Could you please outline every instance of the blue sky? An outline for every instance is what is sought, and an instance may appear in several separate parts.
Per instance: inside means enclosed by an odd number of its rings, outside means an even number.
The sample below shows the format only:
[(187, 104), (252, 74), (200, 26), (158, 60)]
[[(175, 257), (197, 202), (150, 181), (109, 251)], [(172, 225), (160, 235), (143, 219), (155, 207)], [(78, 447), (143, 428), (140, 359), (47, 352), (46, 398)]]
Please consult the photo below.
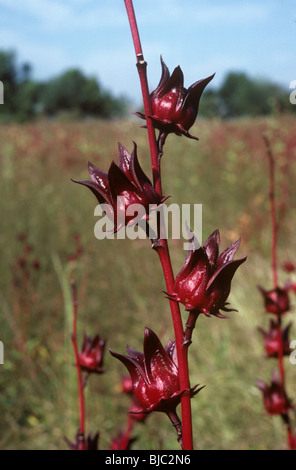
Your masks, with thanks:
[[(148, 63), (148, 77), (151, 91), (157, 85), (160, 77), (160, 54), (171, 71), (179, 64), (184, 72), (186, 87), (201, 78), (216, 73), (212, 86), (219, 86), (229, 70), (244, 71), (253, 77), (269, 79), (286, 87), (289, 94), (289, 83), (296, 78), (296, 10), (295, 0), (133, 0), (145, 58)], [(123, 94), (136, 101), (140, 101), (140, 90), (135, 63), (135, 57), (123, 0), (0, 0), (0, 49), (12, 49), (16, 51), (19, 62), (27, 61), (32, 64), (34, 79), (48, 79), (71, 67), (82, 69), (87, 75), (96, 76), (104, 87), (117, 95)]]

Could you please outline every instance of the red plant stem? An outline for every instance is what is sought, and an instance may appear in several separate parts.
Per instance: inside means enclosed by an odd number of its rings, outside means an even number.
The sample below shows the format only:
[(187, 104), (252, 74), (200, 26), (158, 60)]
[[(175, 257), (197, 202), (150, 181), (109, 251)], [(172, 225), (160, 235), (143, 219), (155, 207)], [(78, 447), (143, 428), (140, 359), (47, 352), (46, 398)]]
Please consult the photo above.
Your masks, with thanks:
[[(144, 59), (132, 0), (124, 0), (133, 40), (137, 61), (137, 67), (140, 81), (147, 126), (154, 186), (158, 194), (162, 197), (161, 175), (159, 161), (159, 151), (152, 121), (148, 116), (151, 116), (152, 112), (146, 69), (147, 64)], [(187, 348), (183, 346), (184, 341), (182, 321), (178, 302), (170, 301), (170, 306), (175, 336), (178, 361), (180, 388), (188, 391), (181, 396), (182, 429), (183, 433), (182, 439), (184, 450), (192, 450), (193, 446), (191, 406), (189, 388), (190, 388)], [(174, 276), (171, 263), (168, 245), (166, 239), (161, 239), (155, 249), (159, 256), (166, 284), (167, 291), (172, 293), (174, 284)]]
[(85, 450), (85, 442), (84, 438), (85, 432), (85, 415), (84, 400), (83, 383), (81, 369), (79, 363), (79, 355), (77, 343), (77, 305), (78, 307), (77, 298), (77, 292), (75, 283), (71, 283), (72, 291), (73, 315), (73, 331), (71, 337), (74, 351), (75, 359), (75, 363), (77, 374), (78, 384), (79, 406), (79, 413), (80, 419), (79, 434), (81, 435), (82, 441), (83, 450)]
[[(272, 254), (272, 268), (274, 289), (278, 289), (278, 276), (277, 253), (277, 239), (278, 225), (276, 215), (275, 186), (275, 163), (269, 140), (264, 136), (265, 143), (267, 151), (267, 155), (269, 164), (269, 173), (270, 189), (269, 193), (272, 234), (272, 246), (271, 250)], [(278, 364), (281, 381), (285, 388), (285, 378), (284, 355), (283, 335), (282, 326), (282, 317), (280, 313), (277, 317), (279, 332), (279, 339)], [(294, 439), (292, 433), (290, 420), (288, 415), (286, 416), (287, 438), (290, 450), (294, 450)]]
[(290, 450), (296, 450), (295, 447), (293, 434), (291, 429), (290, 420), (289, 423), (287, 427), (287, 438), (289, 445)]
[[(143, 100), (144, 110), (145, 116), (152, 116), (152, 111), (146, 70), (147, 64), (144, 59), (140, 38), (139, 34), (132, 0), (124, 0), (133, 40), (137, 61), (137, 66), (140, 82)], [(159, 159), (159, 154), (157, 142), (155, 136), (155, 132), (152, 121), (147, 117), (146, 121), (151, 157), (153, 180), (155, 189), (160, 196), (162, 196), (161, 180), (160, 176)]]
[(281, 315), (278, 315), (278, 319), (279, 337), (279, 343), (278, 360), (279, 370), (282, 384), (285, 385), (285, 377), (284, 358), (283, 350), (284, 346), (283, 343), (283, 339), (282, 322)]
[[(275, 164), (273, 154), (270, 145), (269, 141), (266, 136), (264, 137), (267, 151), (267, 155), (269, 164), (269, 176), (270, 186), (269, 193), (270, 205), (270, 209), (272, 232), (272, 249), (271, 247), (272, 265), (273, 281), (274, 289), (278, 289), (278, 279), (277, 256), (277, 233), (278, 227), (276, 215), (275, 188)], [(283, 341), (282, 326), (281, 315), (278, 315), (278, 321), (280, 344), (278, 355), (279, 373), (280, 371), (281, 380), (284, 386), (285, 381), (285, 377), (283, 347)]]
[[(178, 364), (180, 387), (181, 390), (187, 390), (187, 392), (182, 395), (181, 400), (182, 426), (182, 441), (184, 450), (193, 450), (192, 419), (191, 408), (189, 371), (188, 360), (188, 349), (184, 342), (184, 338), (182, 321), (178, 302), (170, 301), (170, 305), (174, 329), (175, 335)], [(174, 285), (174, 279), (167, 242), (164, 246), (158, 247), (157, 250), (161, 263), (168, 292), (172, 292)], [(166, 242), (166, 239), (161, 241)]]
[(278, 286), (277, 260), (277, 236), (278, 226), (276, 218), (275, 188), (275, 169), (274, 158), (271, 149), (269, 141), (266, 136), (264, 137), (267, 150), (267, 154), (269, 163), (269, 173), (270, 189), (269, 193), (270, 205), (270, 209), (272, 229), (272, 265), (273, 281), (275, 290)]
[(129, 442), (132, 431), (135, 423), (132, 417), (128, 415), (127, 419), (126, 428), (124, 435), (127, 443)]

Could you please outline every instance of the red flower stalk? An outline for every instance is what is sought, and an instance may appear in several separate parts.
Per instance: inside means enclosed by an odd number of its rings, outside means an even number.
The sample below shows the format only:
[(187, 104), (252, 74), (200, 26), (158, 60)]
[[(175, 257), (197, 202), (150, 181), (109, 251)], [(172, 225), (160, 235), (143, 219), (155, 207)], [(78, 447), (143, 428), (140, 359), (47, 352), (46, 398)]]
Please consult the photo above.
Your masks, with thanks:
[(267, 357), (277, 358), (281, 354), (289, 356), (291, 351), (290, 350), (289, 331), (292, 323), (288, 324), (284, 329), (277, 323), (272, 320), (270, 322), (270, 327), (268, 331), (264, 331), (261, 327), (257, 329), (262, 333), (264, 340), (264, 345)]
[(207, 316), (214, 315), (218, 317), (225, 318), (220, 309), (227, 312), (235, 310), (227, 307), (226, 301), (230, 293), (231, 283), (233, 277), (237, 269), (246, 259), (246, 257), (238, 260), (232, 260), (240, 244), (240, 240), (238, 240), (231, 245), (219, 255), (220, 235), (218, 229), (209, 236), (204, 246), (196, 250), (190, 249), (185, 263), (176, 278), (173, 292), (167, 294), (168, 299), (183, 303), (187, 310), (205, 314)]
[(104, 372), (103, 367), (102, 369), (103, 363), (104, 354), (105, 346), (105, 342), (98, 334), (92, 339), (84, 333), (84, 338), (81, 352), (78, 357), (79, 364), (82, 370), (88, 373), (93, 373), (100, 374)]
[(134, 142), (134, 148), (131, 154), (119, 143), (119, 167), (113, 160), (107, 174), (90, 163), (88, 165), (88, 170), (92, 181), (82, 181), (72, 180), (75, 182), (83, 185), (89, 188), (94, 194), (100, 204), (104, 204), (104, 209), (111, 220), (114, 220), (114, 231), (118, 231), (122, 226), (134, 223), (135, 216), (134, 211), (132, 215), (126, 215), (128, 207), (134, 204), (141, 205), (145, 210), (144, 218), (148, 219), (149, 210), (158, 205), (165, 199), (157, 194), (150, 180), (143, 171), (138, 161), (137, 154), (137, 147)]
[[(148, 328), (145, 328), (144, 345), (144, 353), (139, 352), (127, 346), (128, 356), (121, 355), (110, 350), (110, 353), (124, 364), (130, 373), (133, 384), (133, 389), (135, 397), (141, 408), (139, 411), (147, 413), (154, 411), (170, 412), (175, 410), (180, 401), (181, 396), (186, 390), (180, 390), (177, 364), (173, 361), (174, 349), (170, 341), (168, 347), (164, 348), (161, 344), (156, 334)], [(194, 389), (190, 389), (192, 394), (198, 393)]]
[(97, 432), (93, 437), (91, 433), (89, 433), (89, 434), (86, 439), (85, 439), (84, 435), (79, 432), (75, 435), (75, 440), (72, 444), (66, 437), (65, 440), (68, 445), (70, 450), (98, 450), (98, 443), (99, 433)]
[(278, 315), (284, 314), (290, 310), (290, 303), (289, 296), (287, 288), (283, 288), (277, 287), (269, 291), (266, 290), (260, 286), (258, 286), (258, 290), (259, 289), (263, 297), (265, 305), (266, 312)]
[(208, 83), (213, 79), (214, 75), (198, 81), (191, 85), (188, 89), (184, 88), (184, 77), (180, 66), (176, 67), (171, 76), (168, 68), (161, 57), (162, 75), (159, 83), (157, 87), (150, 95), (152, 111), (152, 116), (146, 116), (141, 112), (135, 113), (144, 120), (147, 117), (151, 119), (155, 128), (159, 129), (162, 143), (163, 145), (166, 138), (169, 133), (174, 133), (179, 136), (182, 135), (197, 140), (199, 139), (193, 136), (188, 132), (196, 120), (200, 99), (203, 92)]
[(265, 408), (268, 414), (273, 415), (287, 415), (288, 411), (293, 408), (291, 402), (286, 393), (284, 385), (278, 378), (276, 372), (273, 372), (272, 376), (271, 385), (269, 385), (260, 380), (257, 380), (257, 384), (258, 388), (262, 391), (263, 395), (263, 400)]

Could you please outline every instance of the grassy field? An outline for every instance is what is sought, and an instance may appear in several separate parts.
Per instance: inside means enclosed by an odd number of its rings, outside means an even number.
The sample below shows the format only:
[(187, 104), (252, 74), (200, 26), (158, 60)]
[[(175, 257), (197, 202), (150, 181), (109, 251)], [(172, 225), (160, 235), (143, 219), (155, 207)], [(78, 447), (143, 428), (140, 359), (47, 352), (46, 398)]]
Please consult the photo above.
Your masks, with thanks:
[[(112, 438), (125, 424), (129, 398), (120, 393), (120, 380), (125, 371), (123, 366), (109, 354), (108, 347), (123, 354), (127, 344), (141, 351), (145, 325), (157, 332), (164, 344), (173, 335), (168, 302), (160, 292), (165, 288), (158, 259), (147, 240), (96, 240), (94, 233), (96, 199), (88, 190), (72, 182), (71, 178), (88, 180), (87, 161), (91, 162), (104, 170), (108, 169), (112, 159), (118, 160), (118, 141), (131, 151), (133, 140), (137, 142), (140, 162), (149, 173), (149, 155), (145, 130), (140, 128), (141, 123), (127, 120), (112, 122), (45, 122), (23, 125), (1, 125), (0, 130), (1, 229), (0, 234), (1, 263), (0, 280), (1, 319), (0, 338), (4, 345), (5, 362), (0, 368), (0, 449), (66, 449), (64, 435), (72, 441), (78, 427), (77, 385), (71, 342), (71, 303), (69, 282), (72, 277), (77, 282), (79, 307), (79, 345), (84, 331), (93, 336), (98, 333), (107, 340), (104, 375), (91, 377), (86, 395), (87, 431), (100, 432), (99, 448), (108, 449)], [(277, 162), (276, 188), (279, 222), (279, 265), (287, 260), (296, 261), (296, 195), (295, 191), (296, 153), (295, 118), (281, 117), (234, 121), (201, 121), (191, 133), (200, 137), (199, 142), (173, 136), (166, 142), (163, 160), (163, 184), (165, 195), (171, 195), (171, 202), (203, 205), (203, 240), (218, 227), (221, 233), (222, 249), (241, 236), (241, 245), (237, 257), (249, 256), (234, 278), (230, 300), (239, 313), (233, 312), (228, 320), (202, 317), (198, 321), (189, 352), (191, 382), (207, 386), (192, 400), (195, 448), (200, 449), (280, 449), (286, 446), (285, 432), (279, 417), (265, 416), (261, 394), (255, 384), (257, 377), (268, 382), (276, 362), (265, 360), (261, 334), (257, 330), (258, 326), (267, 328), (270, 319), (264, 312), (262, 299), (256, 285), (272, 288), (270, 252), (271, 244), (268, 168), (263, 135), (268, 135)], [(132, 449), (178, 449), (175, 433), (165, 415), (155, 413), (135, 428), (133, 435), (138, 437)], [(175, 274), (180, 270), (186, 255), (182, 247), (183, 241), (171, 240), (170, 245)], [(286, 358), (287, 384), (291, 397), (295, 400), (296, 368)], [(295, 310), (284, 321), (294, 320), (290, 339), (296, 339)], [(280, 269), (280, 279), (283, 284), (288, 276)]]

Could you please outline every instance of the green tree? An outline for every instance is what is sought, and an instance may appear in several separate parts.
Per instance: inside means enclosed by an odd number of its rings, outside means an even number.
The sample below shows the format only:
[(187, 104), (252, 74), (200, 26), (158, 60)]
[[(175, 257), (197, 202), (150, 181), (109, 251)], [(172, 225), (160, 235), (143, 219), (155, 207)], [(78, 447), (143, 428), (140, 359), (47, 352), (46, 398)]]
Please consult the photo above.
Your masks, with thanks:
[(9, 51), (0, 51), (0, 78), (4, 86), (4, 105), (0, 105), (0, 119), (4, 121), (15, 120), (22, 122), (34, 118), (42, 113), (54, 116), (61, 112), (67, 112), (75, 116), (93, 116), (107, 118), (125, 115), (128, 102), (122, 98), (116, 98), (110, 93), (102, 88), (94, 77), (87, 77), (79, 70), (75, 69), (66, 71), (59, 76), (47, 82), (41, 83), (32, 79), (32, 66), (27, 62), (17, 64), (15, 52)]
[(36, 117), (41, 109), (40, 106), (40, 99), (44, 85), (38, 82), (35, 82), (31, 80), (26, 80), (18, 86), (15, 96), (15, 100), (17, 104), (14, 113), (14, 119), (20, 122), (24, 122), (33, 118)]
[(268, 115), (276, 111), (289, 111), (289, 102), (285, 93), (280, 87), (266, 80), (258, 80), (252, 79), (243, 73), (230, 72), (226, 77), (218, 92), (221, 112), (223, 117), (254, 116)]
[(100, 116), (105, 118), (109, 118), (115, 115), (123, 114), (125, 110), (125, 106), (124, 102), (112, 97), (112, 95), (102, 90), (96, 79), (86, 77), (79, 69), (73, 69), (65, 72), (61, 75), (49, 81), (44, 88), (41, 99), (44, 111), (46, 113), (53, 115), (61, 111), (71, 111), (80, 115), (85, 115)]
[(2, 116), (8, 116), (15, 112), (16, 107), (16, 103), (15, 96), (18, 84), (17, 81), (17, 69), (15, 60), (15, 56), (14, 52), (10, 51), (6, 52), (0, 50), (0, 79), (3, 83), (4, 89), (4, 105), (0, 105), (0, 112)]

